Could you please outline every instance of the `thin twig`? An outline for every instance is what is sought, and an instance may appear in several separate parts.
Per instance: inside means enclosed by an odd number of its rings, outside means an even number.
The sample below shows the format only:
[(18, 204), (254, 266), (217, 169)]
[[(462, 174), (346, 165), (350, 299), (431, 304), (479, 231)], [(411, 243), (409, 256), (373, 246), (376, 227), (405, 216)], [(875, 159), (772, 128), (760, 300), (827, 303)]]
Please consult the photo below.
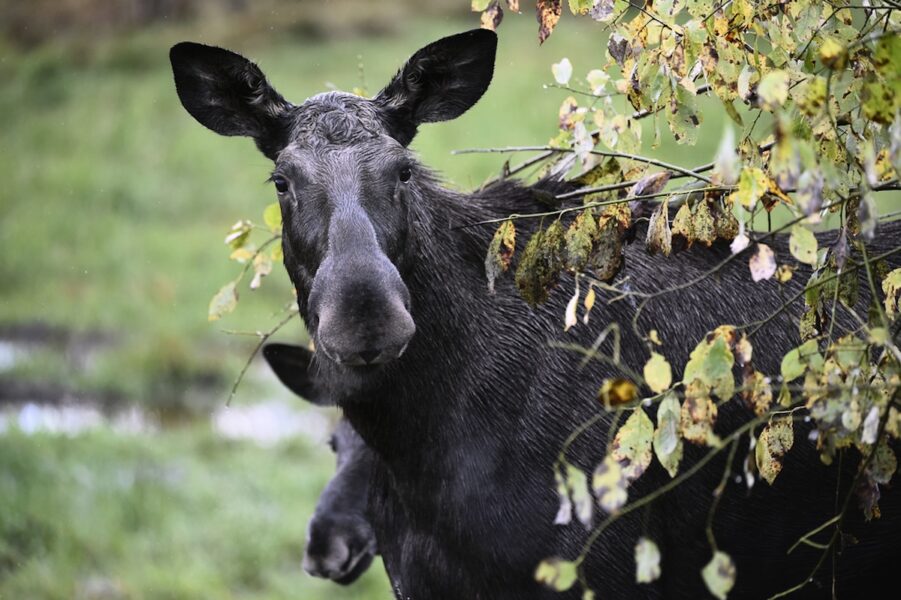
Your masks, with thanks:
[(259, 334), (259, 340), (249, 356), (234, 382), (232, 386), (226, 402), (226, 406), (230, 406), (231, 401), (235, 395), (238, 387), (242, 381), (253, 360), (267, 340), (291, 320), (300, 314), (297, 312), (292, 312), (267, 332)]
[[(656, 159), (628, 153), (593, 150), (589, 154), (607, 157), (619, 158), (653, 165), (691, 177), (698, 179), (707, 183), (712, 183), (710, 179), (692, 170)], [(455, 150), (451, 154), (490, 153), (541, 152), (576, 153), (573, 148), (555, 148), (548, 146), (511, 146), (509, 147), (485, 148), (474, 148)]]

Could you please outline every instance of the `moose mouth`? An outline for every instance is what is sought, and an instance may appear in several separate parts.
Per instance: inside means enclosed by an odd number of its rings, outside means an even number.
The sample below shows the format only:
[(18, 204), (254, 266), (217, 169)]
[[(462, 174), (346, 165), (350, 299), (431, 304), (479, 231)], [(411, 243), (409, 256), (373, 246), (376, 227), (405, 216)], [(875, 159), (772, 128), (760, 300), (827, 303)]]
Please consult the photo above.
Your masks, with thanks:
[(314, 558), (309, 555), (304, 556), (303, 567), (304, 571), (313, 576), (328, 579), (342, 585), (347, 585), (357, 580), (369, 567), (372, 563), (376, 552), (374, 541), (368, 541), (363, 547), (351, 550), (348, 554), (346, 559), (340, 566), (330, 567), (319, 559)]
[(324, 356), (337, 365), (344, 367), (349, 367), (361, 372), (375, 371), (383, 365), (391, 362), (401, 357), (407, 349), (409, 342), (402, 345), (399, 349), (371, 350), (366, 350), (354, 353), (342, 354), (336, 352), (320, 341), (317, 346)]
[(341, 585), (347, 585), (357, 580), (369, 567), (373, 560), (374, 552), (367, 548), (348, 557), (347, 561), (341, 566), (340, 570), (329, 575), (329, 579)]

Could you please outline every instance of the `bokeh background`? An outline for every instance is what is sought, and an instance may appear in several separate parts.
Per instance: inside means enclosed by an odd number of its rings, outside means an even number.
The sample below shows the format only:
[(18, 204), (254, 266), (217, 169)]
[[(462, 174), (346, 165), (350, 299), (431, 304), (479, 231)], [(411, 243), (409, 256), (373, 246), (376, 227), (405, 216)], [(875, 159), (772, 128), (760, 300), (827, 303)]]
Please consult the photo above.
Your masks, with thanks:
[[(312, 407), (279, 387), (260, 360), (254, 362), (229, 407), (224, 399), (256, 340), (236, 333), (266, 330), (281, 319), (291, 288), (280, 264), (255, 293), (242, 284), (239, 310), (218, 322), (207, 323), (207, 305), (214, 292), (238, 273), (222, 240), (231, 224), (242, 218), (256, 219), (273, 198), (267, 162), (247, 139), (219, 137), (190, 119), (177, 101), (168, 62), (168, 47), (184, 39), (229, 47), (256, 60), (282, 94), (295, 101), (331, 88), (377, 92), (409, 54), (434, 39), (479, 25), (466, 0), (309, 1), (235, 0), (0, 0), (0, 600), (65, 599), (390, 598), (390, 590), (379, 563), (358, 583), (346, 589), (307, 576), (300, 567), (306, 522), (335, 464), (325, 442), (336, 413)], [(470, 189), (500, 172), (505, 156), (451, 154), (451, 150), (472, 147), (544, 144), (557, 133), (557, 109), (568, 93), (552, 86), (551, 64), (569, 56), (576, 80), (604, 62), (606, 36), (600, 25), (565, 14), (555, 34), (540, 48), (531, 5), (523, 1), (524, 14), (508, 13), (499, 30), (500, 43), (494, 83), (479, 104), (455, 122), (425, 126), (412, 145), (426, 163), (444, 173), (450, 186)], [(705, 112), (698, 146), (678, 149), (667, 136), (654, 155), (689, 167), (711, 161), (725, 125), (715, 100)], [(279, 339), (305, 343), (303, 327), (295, 321), (278, 334)]]

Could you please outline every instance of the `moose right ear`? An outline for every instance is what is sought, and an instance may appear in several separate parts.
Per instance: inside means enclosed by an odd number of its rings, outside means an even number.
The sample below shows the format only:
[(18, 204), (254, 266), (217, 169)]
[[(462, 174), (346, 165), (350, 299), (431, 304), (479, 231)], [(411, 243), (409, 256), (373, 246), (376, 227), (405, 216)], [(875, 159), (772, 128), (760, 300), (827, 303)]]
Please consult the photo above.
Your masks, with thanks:
[(261, 70), (253, 63), (240, 55), (221, 48), (183, 41), (170, 49), (170, 56), (177, 93), (184, 108), (200, 123), (221, 135), (252, 137), (263, 154), (272, 159), (286, 145), (289, 126), (289, 115), (293, 106), (270, 86)]
[(309, 372), (314, 353), (309, 350), (299, 346), (275, 343), (264, 345), (262, 350), (263, 356), (280, 381), (293, 392), (314, 404), (323, 406), (332, 404), (329, 398), (320, 392), (313, 382)]
[(374, 98), (374, 102), (381, 108), (392, 136), (405, 146), (411, 142), (419, 124), (451, 120), (461, 115), (478, 101), (487, 89), (492, 79), (498, 38), (494, 32), (486, 29), (476, 29), (440, 39), (419, 50), (412, 56), (383, 90)]

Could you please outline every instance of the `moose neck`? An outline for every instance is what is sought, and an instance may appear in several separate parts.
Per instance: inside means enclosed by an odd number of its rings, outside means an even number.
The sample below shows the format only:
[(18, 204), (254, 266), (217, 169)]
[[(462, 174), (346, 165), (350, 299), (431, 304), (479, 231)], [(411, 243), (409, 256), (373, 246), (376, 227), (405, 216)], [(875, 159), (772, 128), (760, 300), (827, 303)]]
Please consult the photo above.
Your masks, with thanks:
[[(412, 309), (417, 331), (405, 355), (386, 368), (373, 387), (364, 387), (357, 396), (342, 403), (348, 417), (365, 440), (388, 463), (401, 465), (420, 481), (430, 473), (441, 476), (423, 449), (438, 448), (453, 453), (453, 448), (462, 446), (499, 447), (509, 442), (509, 434), (499, 424), (516, 422), (517, 415), (525, 409), (520, 392), (534, 373), (531, 369), (513, 368), (518, 359), (526, 361), (532, 350), (546, 344), (552, 326), (550, 310), (532, 311), (515, 290), (511, 273), (499, 279), (495, 295), (488, 294), (483, 261), (495, 227), (489, 225), (458, 227), (467, 223), (540, 210), (534, 188), (506, 181), (472, 195), (461, 195), (436, 187), (414, 204), (416, 256), (404, 278), (412, 298)], [(516, 223), (522, 238), (539, 225), (536, 220), (521, 220)]]

